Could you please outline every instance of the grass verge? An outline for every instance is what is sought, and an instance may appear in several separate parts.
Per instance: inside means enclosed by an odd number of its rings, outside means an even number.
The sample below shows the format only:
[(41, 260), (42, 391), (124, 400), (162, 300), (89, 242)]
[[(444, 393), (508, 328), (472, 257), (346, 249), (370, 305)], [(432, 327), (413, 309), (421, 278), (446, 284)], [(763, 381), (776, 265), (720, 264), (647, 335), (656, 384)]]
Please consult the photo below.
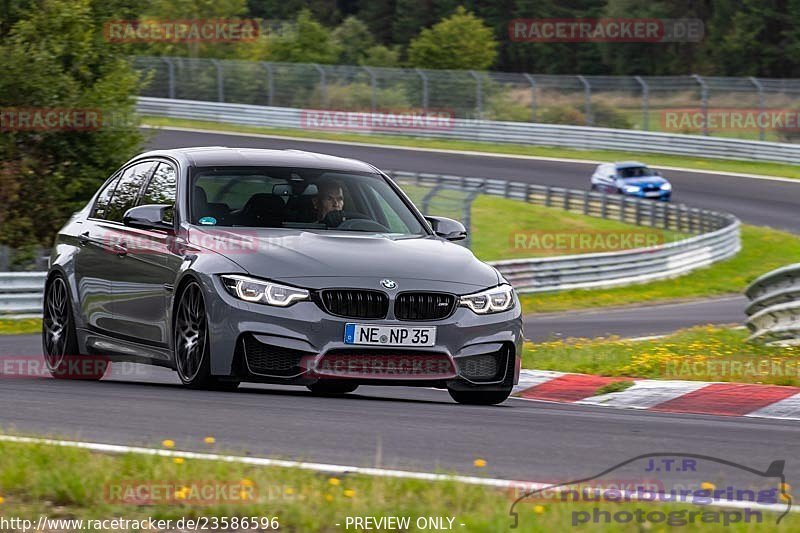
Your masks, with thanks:
[(0, 319), (0, 335), (23, 334), (33, 334), (41, 332), (41, 319), (37, 318), (31, 318), (27, 319)]
[(642, 378), (711, 381), (800, 386), (800, 347), (772, 347), (746, 342), (747, 330), (704, 326), (680, 331), (667, 337), (646, 341), (633, 341), (616, 338), (572, 339), (531, 343), (526, 343), (523, 355), (523, 366), (528, 368), (609, 376), (621, 376)]
[(568, 149), (564, 148), (449, 140), (439, 140), (383, 135), (327, 132), (295, 129), (247, 126), (215, 122), (145, 116), (142, 121), (150, 126), (163, 127), (178, 127), (202, 129), (225, 132), (249, 133), (284, 136), (302, 139), (368, 143), (384, 145), (433, 149), (485, 152), (495, 154), (520, 155), (595, 161), (613, 161), (631, 159), (645, 159), (652, 167), (668, 166), (711, 171), (721, 171), (781, 177), (800, 178), (800, 166), (776, 163), (716, 159), (633, 152)]
[(522, 306), (525, 313), (550, 312), (662, 302), (671, 300), (701, 298), (734, 294), (741, 294), (748, 284), (758, 276), (771, 270), (800, 260), (800, 238), (790, 233), (768, 228), (743, 225), (741, 234), (742, 240), (742, 250), (736, 257), (676, 278), (637, 285), (607, 289), (575, 290), (547, 293), (520, 295)]
[[(187, 459), (180, 464), (169, 458), (137, 455), (104, 455), (78, 449), (0, 442), (0, 486), (3, 490), (0, 515), (32, 520), (35, 525), (42, 515), (50, 519), (97, 520), (114, 518), (172, 520), (172, 531), (179, 519), (210, 517), (276, 517), (282, 531), (329, 532), (364, 528), (345, 528), (346, 517), (410, 517), (412, 526), (403, 530), (416, 531), (415, 522), (418, 517), (454, 517), (452, 529), (469, 532), (503, 531), (509, 528), (512, 493), (502, 490), (450, 482), (432, 482), (351, 475), (336, 477), (295, 469), (256, 467), (238, 464)], [(595, 508), (609, 511), (682, 512), (699, 508), (678, 505), (624, 504), (609, 502), (554, 503), (537, 501), (518, 506), (520, 531), (565, 531), (573, 524), (576, 512), (590, 512)], [(612, 525), (601, 529), (608, 531), (666, 530), (663, 523), (648, 520), (644, 522)], [(135, 486), (159, 490), (160, 497), (149, 503), (121, 503), (125, 495), (133, 495)], [(730, 531), (751, 531), (773, 527), (777, 516), (766, 512), (762, 524), (733, 524)], [(199, 487), (225, 487), (219, 493), (228, 501), (198, 500)], [(703, 526), (693, 526), (692, 530), (713, 530), (720, 524), (708, 524)], [(76, 531), (81, 529), (74, 523), (69, 527), (57, 528)], [(788, 516), (784, 524), (799, 521), (793, 516)], [(699, 506), (700, 511), (709, 511), (708, 506)], [(121, 532), (133, 528), (117, 527)]]

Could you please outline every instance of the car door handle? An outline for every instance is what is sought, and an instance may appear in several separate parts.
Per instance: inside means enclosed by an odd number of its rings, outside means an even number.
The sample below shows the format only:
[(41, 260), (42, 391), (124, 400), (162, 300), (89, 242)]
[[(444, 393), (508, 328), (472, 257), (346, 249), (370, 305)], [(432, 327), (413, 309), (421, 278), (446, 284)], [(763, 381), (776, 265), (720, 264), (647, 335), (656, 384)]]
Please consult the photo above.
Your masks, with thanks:
[(127, 247), (125, 243), (119, 243), (113, 245), (113, 249), (116, 254), (117, 255), (121, 257), (127, 255), (128, 251)]
[(84, 246), (90, 242), (90, 236), (89, 238), (90, 233), (91, 232), (87, 231), (78, 236), (78, 239), (81, 246)]

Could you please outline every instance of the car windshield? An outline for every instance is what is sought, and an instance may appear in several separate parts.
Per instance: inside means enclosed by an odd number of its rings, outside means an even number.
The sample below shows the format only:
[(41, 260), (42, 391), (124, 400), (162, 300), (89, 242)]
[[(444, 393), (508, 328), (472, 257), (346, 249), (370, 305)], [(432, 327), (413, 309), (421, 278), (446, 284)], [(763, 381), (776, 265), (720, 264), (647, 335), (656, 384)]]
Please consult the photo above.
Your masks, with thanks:
[(422, 236), (427, 234), (419, 219), (383, 176), (376, 173), (300, 168), (270, 167), (242, 167), (194, 168), (190, 191), (191, 219), (193, 224), (208, 226), (306, 229), (320, 231), (349, 231), (390, 234), (397, 236)]
[(629, 167), (621, 168), (618, 170), (620, 177), (624, 179), (629, 178), (651, 177), (656, 175), (654, 171), (645, 166), (639, 166), (637, 167)]

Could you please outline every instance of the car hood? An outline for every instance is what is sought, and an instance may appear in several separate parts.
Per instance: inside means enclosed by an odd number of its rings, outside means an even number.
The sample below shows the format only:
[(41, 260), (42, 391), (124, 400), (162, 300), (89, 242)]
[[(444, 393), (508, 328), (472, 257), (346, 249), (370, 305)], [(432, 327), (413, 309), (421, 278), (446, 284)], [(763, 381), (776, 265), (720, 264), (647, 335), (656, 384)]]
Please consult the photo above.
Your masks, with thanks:
[(622, 183), (629, 186), (633, 185), (642, 187), (643, 186), (653, 185), (660, 186), (668, 181), (662, 177), (656, 176), (650, 176), (652, 177), (631, 178), (627, 178), (621, 179)]
[(302, 230), (282, 230), (214, 227), (208, 229), (192, 228), (188, 238), (192, 244), (220, 253), (236, 263), (251, 275), (313, 289), (335, 286), (378, 288), (381, 279), (391, 279), (398, 283), (398, 290), (421, 289), (466, 293), (497, 285), (500, 279), (494, 268), (478, 260), (471, 251), (459, 245), (431, 236), (423, 238), (398, 238), (382, 235), (337, 232), (315, 233)]

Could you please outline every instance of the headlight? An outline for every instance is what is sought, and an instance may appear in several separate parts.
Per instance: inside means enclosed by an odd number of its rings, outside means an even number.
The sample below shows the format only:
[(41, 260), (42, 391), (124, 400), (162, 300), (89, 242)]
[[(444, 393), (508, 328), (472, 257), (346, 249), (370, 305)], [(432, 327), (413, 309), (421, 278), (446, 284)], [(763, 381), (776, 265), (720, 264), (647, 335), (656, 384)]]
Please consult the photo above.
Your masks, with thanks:
[(624, 191), (628, 193), (636, 193), (640, 192), (641, 188), (638, 186), (624, 186)]
[(670, 191), (672, 190), (672, 186), (671, 183), (667, 182), (661, 185), (661, 190)]
[(243, 276), (237, 275), (222, 275), (222, 281), (224, 286), (230, 294), (244, 301), (267, 304), (272, 306), (287, 307), (298, 301), (307, 300), (311, 297), (307, 290)]
[(508, 310), (514, 307), (514, 297), (513, 288), (509, 285), (505, 284), (476, 293), (460, 297), (459, 305), (467, 307), (477, 314), (487, 314), (500, 312)]

